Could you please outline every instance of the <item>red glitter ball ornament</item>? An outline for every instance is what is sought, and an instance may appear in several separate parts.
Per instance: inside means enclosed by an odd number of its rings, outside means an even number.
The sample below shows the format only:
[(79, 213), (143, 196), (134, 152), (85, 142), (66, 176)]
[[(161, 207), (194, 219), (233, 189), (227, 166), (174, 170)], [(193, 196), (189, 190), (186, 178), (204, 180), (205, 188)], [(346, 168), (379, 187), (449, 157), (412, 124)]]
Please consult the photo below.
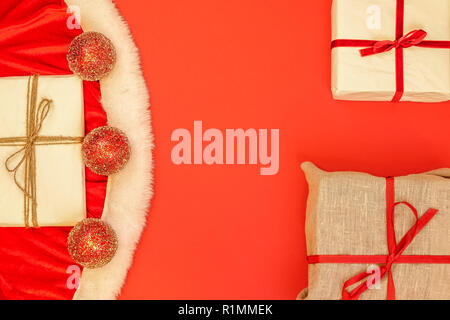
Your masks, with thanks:
[(84, 220), (76, 225), (71, 231), (68, 238), (68, 249), (69, 253), (75, 262), (87, 268), (93, 269), (102, 267), (110, 262), (117, 251), (118, 243), (116, 235), (114, 231), (108, 224), (101, 220), (90, 218)]
[(124, 167), (130, 158), (131, 154), (131, 150), (128, 138), (126, 136), (122, 131), (116, 128), (105, 126), (92, 130), (85, 138), (82, 147), (82, 154), (84, 162), (89, 169), (100, 175), (108, 176), (118, 172)]
[(115, 48), (110, 40), (102, 34), (97, 32), (86, 32), (76, 37), (72, 42), (68, 50), (67, 57), (70, 69), (84, 80), (89, 81), (96, 81), (101, 79), (113, 69), (116, 61), (116, 52)]

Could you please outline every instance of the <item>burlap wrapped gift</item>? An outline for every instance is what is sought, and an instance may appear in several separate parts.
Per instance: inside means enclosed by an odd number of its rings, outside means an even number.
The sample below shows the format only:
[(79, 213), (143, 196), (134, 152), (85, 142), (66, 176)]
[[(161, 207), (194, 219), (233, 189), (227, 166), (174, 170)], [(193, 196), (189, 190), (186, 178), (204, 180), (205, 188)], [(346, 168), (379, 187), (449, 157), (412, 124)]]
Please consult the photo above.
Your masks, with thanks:
[[(388, 231), (387, 216), (387, 179), (357, 172), (325, 172), (310, 163), (304, 163), (302, 167), (305, 173), (309, 187), (309, 194), (306, 218), (306, 237), (309, 266), (309, 286), (300, 294), (299, 299), (321, 300), (326, 299), (341, 299), (345, 282), (359, 274), (385, 266), (389, 253), (387, 235)], [(443, 169), (432, 172), (393, 178), (395, 189), (393, 196), (395, 202), (406, 201), (417, 210), (420, 219), (432, 208), (438, 210), (402, 253), (400, 259), (392, 264), (392, 278), (395, 289), (395, 298), (399, 300), (420, 299), (450, 299), (450, 169)], [(393, 229), (398, 243), (415, 224), (416, 220), (410, 207), (402, 204), (395, 207), (395, 220)], [(317, 263), (317, 256), (368, 256), (368, 262), (376, 255), (380, 263)], [(388, 277), (387, 275), (382, 278), (378, 289), (374, 287), (363, 292), (359, 299), (387, 299)], [(402, 263), (401, 259), (407, 260), (408, 256), (415, 256), (412, 260), (424, 258), (423, 263)], [(441, 263), (428, 263), (427, 260), (434, 258), (441, 255)], [(368, 282), (365, 277), (360, 283)], [(346, 292), (353, 290), (357, 283)]]
[[(332, 38), (333, 42), (332, 59), (332, 90), (334, 98), (342, 100), (389, 101), (393, 100), (429, 102), (450, 101), (450, 1), (446, 0), (333, 0), (332, 19)], [(390, 50), (362, 57), (359, 50), (375, 46), (377, 41), (392, 41), (380, 43), (380, 51)], [(421, 43), (421, 33), (409, 33), (420, 30), (426, 31), (426, 36)], [(408, 35), (413, 42), (403, 38)]]

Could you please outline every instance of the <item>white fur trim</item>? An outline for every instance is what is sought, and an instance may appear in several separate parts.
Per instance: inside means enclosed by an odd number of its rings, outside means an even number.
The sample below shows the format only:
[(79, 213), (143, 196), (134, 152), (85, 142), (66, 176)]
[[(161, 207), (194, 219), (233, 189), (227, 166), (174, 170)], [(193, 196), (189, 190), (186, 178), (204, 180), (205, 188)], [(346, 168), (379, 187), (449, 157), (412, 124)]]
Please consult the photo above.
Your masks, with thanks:
[(102, 104), (107, 113), (109, 125), (122, 129), (127, 135), (130, 141), (132, 149), (132, 157), (124, 170), (109, 178), (107, 195), (102, 219), (111, 224), (117, 234), (119, 242), (118, 251), (112, 261), (103, 268), (92, 270), (84, 269), (79, 288), (76, 293), (74, 299), (81, 300), (109, 300), (116, 299), (121, 290), (146, 221), (146, 215), (149, 209), (153, 193), (152, 186), (152, 175), (153, 163), (152, 158), (153, 138), (151, 130), (151, 122), (149, 106), (149, 96), (145, 81), (141, 70), (139, 54), (127, 25), (111, 0), (66, 0), (66, 4), (78, 6), (81, 11), (81, 23), (84, 31), (96, 31), (105, 34), (115, 45), (117, 52), (117, 63), (113, 71), (101, 82), (102, 98)]

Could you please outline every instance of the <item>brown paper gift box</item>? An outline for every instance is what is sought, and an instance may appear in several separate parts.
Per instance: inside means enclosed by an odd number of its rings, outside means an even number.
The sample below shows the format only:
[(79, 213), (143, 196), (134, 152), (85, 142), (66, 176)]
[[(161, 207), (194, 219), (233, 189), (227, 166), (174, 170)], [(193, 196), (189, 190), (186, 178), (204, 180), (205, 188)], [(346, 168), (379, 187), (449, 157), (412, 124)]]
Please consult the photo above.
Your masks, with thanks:
[[(388, 255), (386, 217), (386, 179), (363, 173), (351, 172), (326, 172), (319, 169), (311, 163), (304, 163), (302, 167), (305, 173), (309, 187), (309, 193), (306, 218), (306, 240), (308, 256), (325, 255)], [(440, 210), (416, 237), (403, 255), (450, 255), (450, 169), (442, 169), (433, 172), (411, 175), (395, 178), (395, 201), (407, 201), (418, 210), (419, 217), (431, 207)], [(402, 264), (394, 263), (392, 269), (393, 278), (395, 283), (396, 299), (400, 300), (421, 299), (450, 299), (450, 264)], [(341, 299), (341, 294), (345, 281), (367, 270), (370, 265), (366, 264), (310, 264), (308, 269), (309, 277), (309, 286), (299, 295), (299, 299), (317, 300), (328, 299)], [(400, 206), (395, 209), (395, 233), (398, 242), (415, 223), (414, 217), (406, 206)], [(360, 297), (365, 300), (385, 300), (387, 293), (387, 276), (381, 280), (379, 289), (366, 290)]]
[[(396, 91), (396, 65), (395, 50), (361, 58), (360, 47), (339, 47), (332, 50), (332, 90), (334, 98), (340, 100), (385, 101), (391, 101)], [(332, 40), (341, 39), (374, 40), (379, 41), (396, 39), (396, 0), (334, 0), (332, 10)], [(405, 90), (401, 101), (437, 102), (450, 100), (450, 49), (427, 48), (414, 46), (403, 50), (404, 62), (404, 84)], [(424, 29), (428, 34), (425, 40), (450, 41), (450, 0), (409, 0), (405, 2), (404, 25), (404, 35), (413, 30)]]
[[(47, 144), (37, 141), (34, 147), (35, 151), (36, 181), (36, 211), (38, 227), (74, 226), (86, 217), (85, 182), (85, 169), (81, 154), (81, 142), (73, 144), (67, 144), (59, 142)], [(23, 148), (26, 140), (18, 144), (2, 143), (1, 139), (27, 136), (27, 118), (36, 118), (27, 116), (28, 95), (30, 82), (30, 76), (0, 78), (0, 95), (2, 99), (0, 107), (0, 227), (24, 227), (27, 221), (31, 225), (31, 217), (25, 218), (24, 202), (24, 192), (16, 185), (13, 172), (9, 172), (6, 167), (10, 156), (18, 152), (9, 166), (13, 167), (19, 164), (26, 152)], [(82, 81), (79, 77), (72, 75), (63, 75), (59, 76), (38, 76), (37, 97), (36, 106), (44, 99), (53, 100), (47, 117), (42, 122), (41, 130), (37, 133), (37, 137), (84, 137), (84, 118), (83, 85)], [(25, 160), (22, 166), (18, 166), (17, 181), (21, 186), (25, 186)]]

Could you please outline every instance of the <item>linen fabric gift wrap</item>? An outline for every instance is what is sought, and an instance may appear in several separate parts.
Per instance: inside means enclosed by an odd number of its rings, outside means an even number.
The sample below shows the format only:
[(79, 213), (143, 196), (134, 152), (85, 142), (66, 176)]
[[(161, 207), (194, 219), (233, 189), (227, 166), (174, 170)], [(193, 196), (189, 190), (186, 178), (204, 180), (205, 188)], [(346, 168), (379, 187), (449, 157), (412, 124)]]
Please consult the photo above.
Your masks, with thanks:
[(334, 99), (347, 100), (380, 101), (407, 101), (436, 102), (450, 100), (450, 1), (446, 0), (334, 0), (332, 11), (332, 89)]
[(85, 201), (84, 168), (81, 155), (81, 145), (84, 134), (84, 106), (82, 82), (77, 76), (31, 76), (0, 78), (0, 193), (0, 227), (72, 226), (86, 217)]
[(363, 173), (351, 172), (326, 172), (319, 169), (309, 162), (302, 165), (309, 185), (309, 193), (306, 218), (306, 238), (309, 268), (309, 286), (298, 298), (315, 300), (330, 299), (398, 300), (421, 299), (450, 299), (450, 168), (434, 172), (393, 178), (382, 178)]

